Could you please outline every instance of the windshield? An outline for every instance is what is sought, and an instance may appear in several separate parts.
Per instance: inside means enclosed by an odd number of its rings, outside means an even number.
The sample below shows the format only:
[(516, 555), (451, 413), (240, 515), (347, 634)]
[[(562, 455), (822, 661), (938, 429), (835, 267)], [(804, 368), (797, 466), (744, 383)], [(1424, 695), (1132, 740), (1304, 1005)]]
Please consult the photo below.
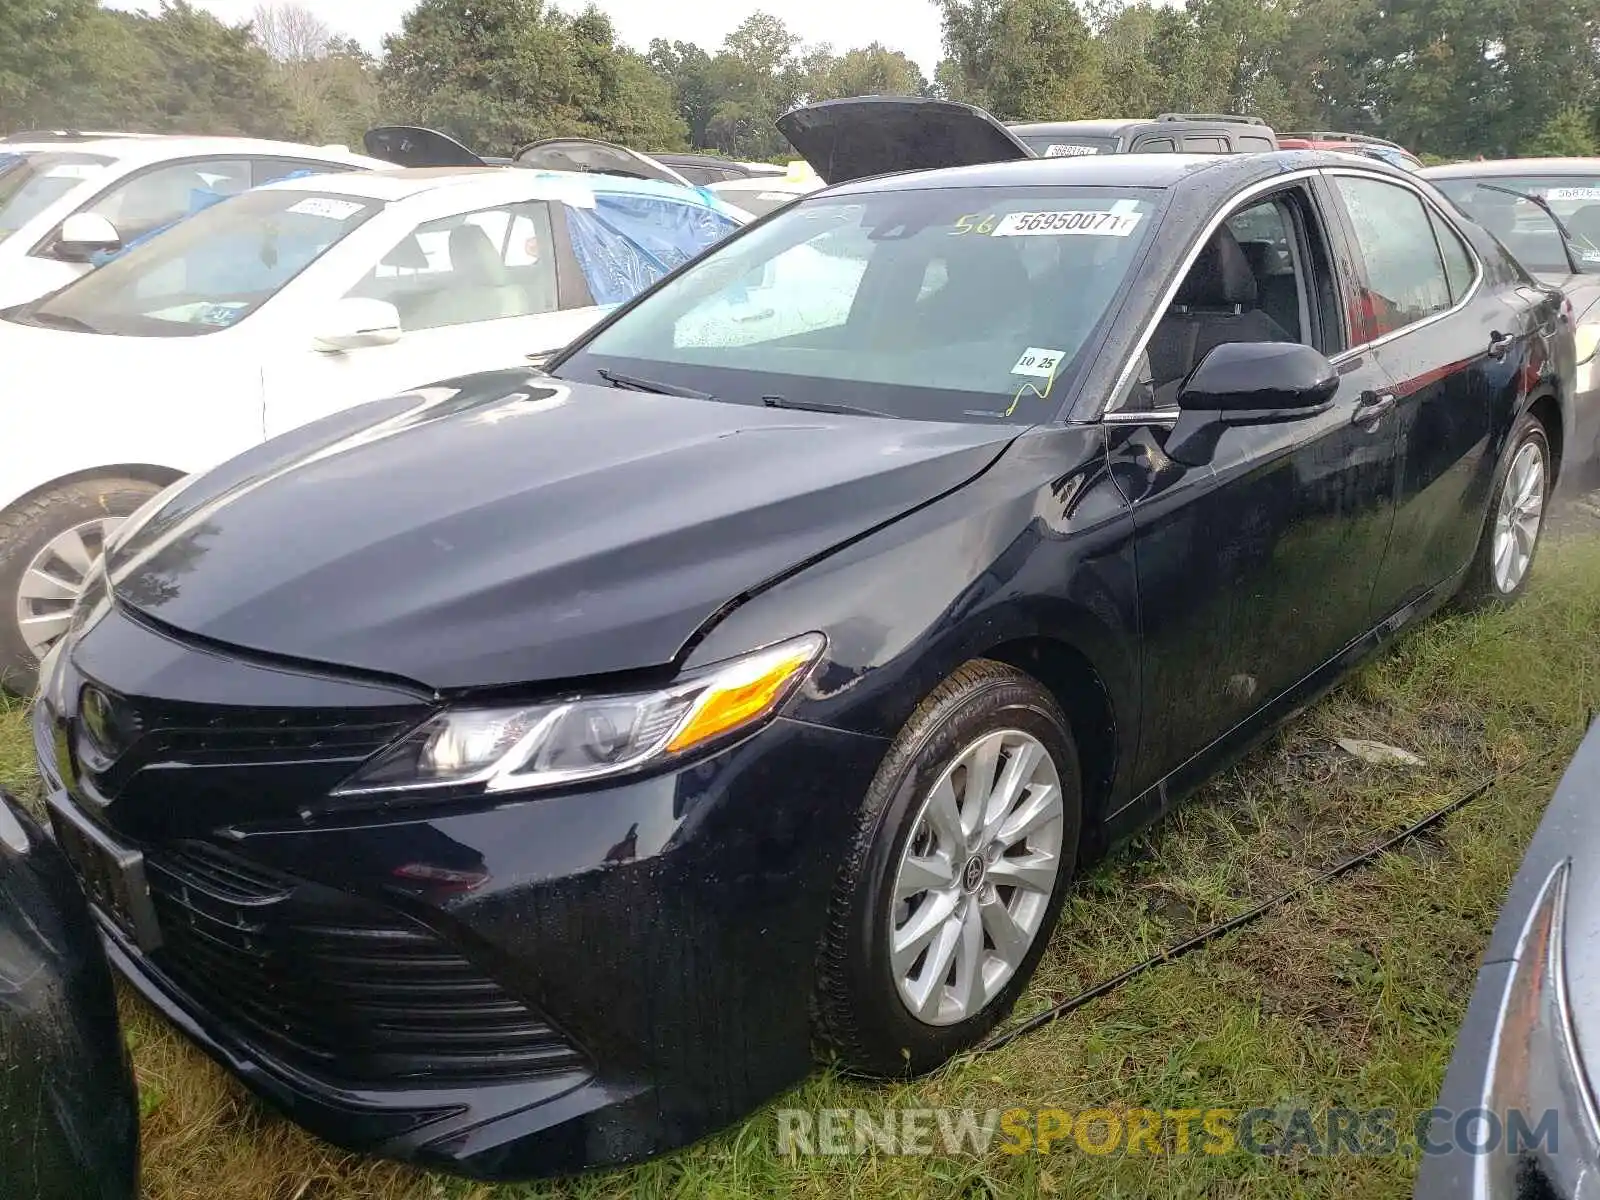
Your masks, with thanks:
[(377, 201), (288, 190), (250, 192), (222, 201), (134, 248), (60, 291), (24, 308), (12, 318), (31, 323), (98, 333), (159, 337), (204, 335), (236, 324), (251, 314), (324, 253), (381, 208)]
[(1050, 134), (1020, 134), (1019, 139), (1040, 157), (1064, 157), (1116, 153), (1120, 140), (1115, 137), (1082, 135), (1067, 133)]
[(6, 239), (53, 204), (86, 181), (98, 177), (113, 160), (104, 156), (68, 153), (29, 153), (18, 156), (8, 156), (0, 173), (0, 242)]
[(1585, 271), (1600, 271), (1600, 176), (1528, 176), (1491, 176), (1434, 180), (1435, 185), (1475, 220), (1490, 230), (1527, 269), (1537, 272), (1568, 274), (1571, 269), (1559, 234), (1547, 214), (1538, 205), (1496, 189), (1502, 189), (1540, 197), (1561, 220), (1571, 236), (1573, 256)]
[(1122, 288), (1149, 233), (1156, 192), (1140, 189), (1016, 187), (895, 191), (804, 199), (709, 254), (654, 291), (558, 366), (557, 375), (600, 382), (619, 375), (741, 403), (793, 406), (845, 405), (909, 419), (1034, 423), (1051, 418), (1062, 405), (1082, 354)]

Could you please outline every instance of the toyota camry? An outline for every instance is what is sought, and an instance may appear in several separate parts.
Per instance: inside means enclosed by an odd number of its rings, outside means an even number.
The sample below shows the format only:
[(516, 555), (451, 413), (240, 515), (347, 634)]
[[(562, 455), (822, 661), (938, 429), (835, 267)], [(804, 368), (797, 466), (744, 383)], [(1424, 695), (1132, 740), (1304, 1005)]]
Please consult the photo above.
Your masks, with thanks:
[(1313, 152), (1034, 158), (981, 112), (935, 101), (848, 101), (790, 113), (785, 132), (833, 184), (756, 223), (619, 310), (547, 366), (459, 378), (323, 419), (172, 488), (123, 525), (44, 668), (35, 735), (56, 833), (88, 883), (114, 963), (173, 1021), (260, 1094), (332, 1141), (479, 1177), (510, 1178), (637, 1160), (731, 1122), (804, 1075), (819, 1051), (850, 1070), (889, 1076), (928, 1071), (986, 1036), (1027, 986), (1081, 865), (1161, 813), (1391, 637), (1444, 604), (1504, 604), (1526, 588), (1569, 429), (1574, 340), (1565, 306), (1427, 184), (1384, 164)]

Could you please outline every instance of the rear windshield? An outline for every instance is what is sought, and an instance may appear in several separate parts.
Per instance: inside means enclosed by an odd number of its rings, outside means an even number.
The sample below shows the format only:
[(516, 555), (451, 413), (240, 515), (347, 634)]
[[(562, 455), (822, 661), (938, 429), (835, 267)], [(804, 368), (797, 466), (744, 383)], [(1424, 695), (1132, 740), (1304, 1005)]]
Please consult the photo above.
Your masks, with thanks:
[(1119, 146), (1119, 139), (1115, 137), (1057, 133), (1053, 134), (1019, 134), (1019, 139), (1040, 157), (1065, 157), (1116, 153)]
[(1574, 259), (1587, 271), (1600, 271), (1600, 176), (1560, 175), (1497, 176), (1475, 178), (1440, 179), (1431, 181), (1470, 216), (1495, 234), (1529, 271), (1563, 274), (1571, 270), (1558, 230), (1538, 204), (1509, 193), (1540, 197), (1562, 221), (1570, 236)]
[(845, 404), (908, 419), (1032, 423), (1052, 418), (1064, 401), (1085, 350), (1125, 286), (1152, 226), (1156, 191), (1077, 186), (896, 191), (804, 199), (714, 250), (645, 297), (556, 369), (559, 376), (604, 383), (609, 371), (741, 403)]
[(20, 156), (7, 156), (0, 172), (0, 241), (4, 240), (60, 199), (86, 182), (100, 177), (113, 160), (104, 156), (72, 153), (31, 153)]

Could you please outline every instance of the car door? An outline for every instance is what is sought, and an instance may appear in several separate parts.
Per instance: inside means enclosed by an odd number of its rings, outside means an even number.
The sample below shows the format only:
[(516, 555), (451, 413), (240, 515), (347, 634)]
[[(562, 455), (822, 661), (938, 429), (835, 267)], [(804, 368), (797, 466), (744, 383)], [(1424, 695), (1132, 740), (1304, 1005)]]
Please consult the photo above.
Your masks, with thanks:
[(1387, 420), (1397, 436), (1397, 512), (1371, 605), (1374, 620), (1381, 620), (1439, 586), (1468, 564), (1480, 538), (1495, 461), (1493, 439), (1496, 414), (1515, 410), (1528, 341), (1549, 298), (1537, 290), (1488, 280), (1484, 263), (1448, 217), (1419, 191), (1400, 181), (1354, 170), (1329, 172), (1356, 253), (1355, 302), (1367, 326), (1363, 335), (1390, 379), (1394, 410)]
[[(1128, 394), (1106, 417), (1110, 468), (1131, 505), (1143, 634), (1143, 710), (1138, 788), (1150, 785), (1300, 684), (1367, 630), (1367, 604), (1393, 518), (1393, 431), (1362, 422), (1360, 415), (1387, 383), (1373, 354), (1348, 350), (1350, 336), (1339, 299), (1338, 227), (1329, 223), (1316, 176), (1308, 172), (1290, 184), (1255, 190), (1189, 249), (1191, 266), (1148, 336)], [(1327, 410), (1279, 424), (1228, 426), (1206, 462), (1184, 466), (1166, 453), (1177, 419), (1176, 398), (1192, 365), (1172, 352), (1189, 344), (1192, 322), (1212, 319), (1239, 329), (1221, 340), (1302, 341), (1333, 359), (1340, 386)], [(1222, 243), (1266, 245), (1246, 284), (1236, 277), (1242, 248), (1226, 253), (1233, 265), (1221, 272)], [(1270, 317), (1265, 296), (1288, 264), (1292, 308)]]
[(384, 301), (396, 307), (402, 332), (398, 342), (330, 353), (313, 348), (315, 313), (309, 313), (302, 340), (266, 369), (266, 430), (270, 437), (346, 407), (461, 374), (520, 366), (563, 346), (600, 316), (570, 257), (563, 206), (543, 200), (506, 203), (419, 222), (394, 241), (343, 291), (328, 296), (328, 304), (343, 296)]

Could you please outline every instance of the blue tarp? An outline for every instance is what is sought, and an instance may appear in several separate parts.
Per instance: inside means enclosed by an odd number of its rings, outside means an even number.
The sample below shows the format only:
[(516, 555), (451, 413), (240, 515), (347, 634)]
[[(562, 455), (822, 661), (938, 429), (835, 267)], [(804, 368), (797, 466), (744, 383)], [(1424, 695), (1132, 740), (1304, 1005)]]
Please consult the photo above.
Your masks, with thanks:
[(596, 303), (604, 306), (626, 301), (739, 228), (740, 223), (722, 202), (705, 189), (688, 189), (664, 183), (606, 178), (592, 180), (595, 208), (568, 207), (574, 253)]

